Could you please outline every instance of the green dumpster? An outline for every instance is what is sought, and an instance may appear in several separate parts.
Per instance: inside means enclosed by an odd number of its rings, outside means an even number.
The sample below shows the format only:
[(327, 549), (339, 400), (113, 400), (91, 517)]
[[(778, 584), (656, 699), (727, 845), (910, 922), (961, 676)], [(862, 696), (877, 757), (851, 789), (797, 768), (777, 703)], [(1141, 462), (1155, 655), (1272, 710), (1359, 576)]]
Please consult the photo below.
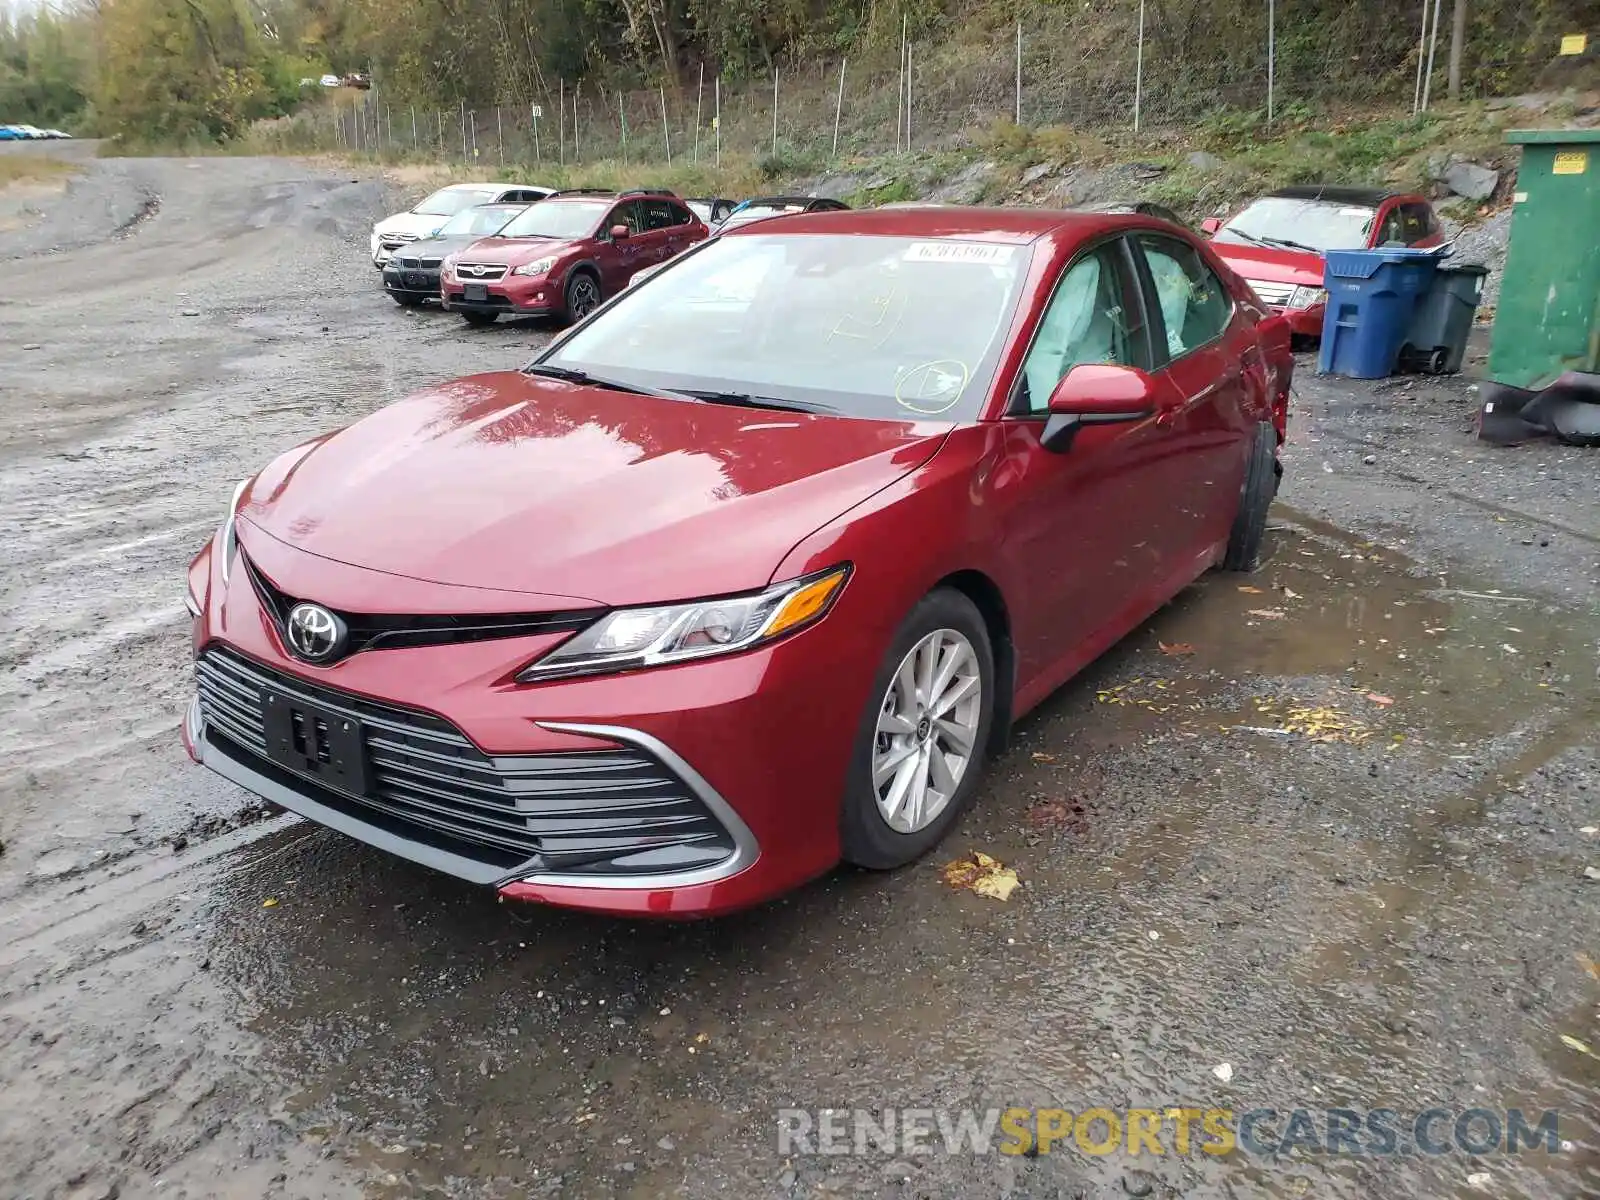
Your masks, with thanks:
[(1491, 339), (1489, 378), (1518, 388), (1542, 388), (1565, 370), (1600, 371), (1600, 129), (1510, 131), (1506, 140), (1523, 146), (1508, 249)]

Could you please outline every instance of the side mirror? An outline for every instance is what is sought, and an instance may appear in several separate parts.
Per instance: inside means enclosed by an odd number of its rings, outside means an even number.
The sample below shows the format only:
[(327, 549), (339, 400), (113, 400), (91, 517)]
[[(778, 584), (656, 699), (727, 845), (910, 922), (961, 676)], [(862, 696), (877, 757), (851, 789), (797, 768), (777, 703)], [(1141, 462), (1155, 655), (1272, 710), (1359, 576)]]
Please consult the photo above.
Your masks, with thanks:
[(1108, 364), (1081, 364), (1072, 368), (1057, 384), (1048, 402), (1048, 418), (1040, 439), (1043, 446), (1052, 452), (1065, 453), (1070, 449), (1079, 429), (1086, 425), (1138, 422), (1154, 415), (1158, 407), (1155, 383), (1147, 373), (1137, 368)]
[(620, 241), (625, 240), (631, 236), (631, 231), (629, 227), (625, 225), (619, 224), (611, 227), (609, 231), (610, 238), (614, 241)]
[(1208, 236), (1213, 235), (1221, 229), (1223, 223), (1221, 219), (1216, 217), (1205, 218), (1201, 223), (1201, 231)]

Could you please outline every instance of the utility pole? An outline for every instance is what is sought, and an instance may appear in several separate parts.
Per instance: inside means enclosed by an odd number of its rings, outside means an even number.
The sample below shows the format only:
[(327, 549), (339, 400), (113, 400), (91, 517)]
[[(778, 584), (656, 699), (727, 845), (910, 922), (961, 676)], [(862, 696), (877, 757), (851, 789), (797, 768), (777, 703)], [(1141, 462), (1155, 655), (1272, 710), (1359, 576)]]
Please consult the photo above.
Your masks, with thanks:
[(1454, 0), (1452, 30), (1448, 70), (1448, 99), (1453, 102), (1460, 100), (1462, 67), (1467, 21), (1467, 0)]

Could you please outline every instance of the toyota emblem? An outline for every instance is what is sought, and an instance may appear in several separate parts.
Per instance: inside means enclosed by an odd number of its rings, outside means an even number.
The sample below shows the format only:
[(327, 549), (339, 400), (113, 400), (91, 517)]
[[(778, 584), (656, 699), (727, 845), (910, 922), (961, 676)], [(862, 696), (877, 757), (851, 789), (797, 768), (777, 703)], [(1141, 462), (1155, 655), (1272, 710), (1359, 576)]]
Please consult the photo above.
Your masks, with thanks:
[(337, 615), (315, 603), (299, 603), (290, 611), (287, 623), (287, 640), (297, 655), (311, 662), (324, 662), (334, 657), (343, 647), (347, 632), (345, 624)]

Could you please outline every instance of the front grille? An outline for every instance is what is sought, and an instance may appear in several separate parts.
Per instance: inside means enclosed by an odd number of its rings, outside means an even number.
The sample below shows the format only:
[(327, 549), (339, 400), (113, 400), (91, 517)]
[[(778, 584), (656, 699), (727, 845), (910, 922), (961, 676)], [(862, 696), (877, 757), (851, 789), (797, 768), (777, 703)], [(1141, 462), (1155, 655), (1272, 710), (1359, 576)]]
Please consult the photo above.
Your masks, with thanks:
[(1283, 307), (1287, 306), (1295, 290), (1295, 285), (1268, 281), (1254, 280), (1246, 280), (1263, 302), (1274, 307)]
[(491, 282), (505, 277), (508, 267), (504, 264), (483, 264), (462, 262), (456, 265), (456, 274), (464, 282)]
[(380, 247), (392, 251), (405, 244), (419, 240), (417, 235), (400, 233), (380, 236), (379, 243)]
[[(323, 804), (392, 834), (517, 874), (573, 872), (599, 879), (699, 869), (723, 861), (735, 851), (732, 836), (684, 782), (651, 755), (632, 749), (494, 757), (486, 755), (450, 723), (435, 715), (381, 703), (282, 673), (216, 645), (196, 659), (197, 688), (208, 739), (222, 739), (224, 751)], [(326, 716), (360, 723), (367, 790), (359, 796), (336, 790), (268, 757), (263, 692), (314, 707)]]
[(514, 312), (514, 307), (509, 298), (501, 294), (489, 293), (485, 300), (467, 300), (463, 293), (457, 292), (447, 296), (451, 309), (466, 309), (477, 311), (503, 313)]
[[(330, 609), (347, 625), (348, 637), (342, 657), (367, 650), (406, 648), (578, 631), (599, 618), (605, 610), (588, 610), (523, 614), (429, 614), (409, 615), (356, 613)], [(241, 549), (240, 558), (260, 601), (283, 639), (289, 612), (295, 604), (309, 597), (293, 597), (276, 586)]]
[(409, 257), (396, 257), (396, 265), (403, 269), (420, 269), (432, 271), (436, 271), (440, 268), (442, 259), (438, 257), (423, 257), (409, 256)]

